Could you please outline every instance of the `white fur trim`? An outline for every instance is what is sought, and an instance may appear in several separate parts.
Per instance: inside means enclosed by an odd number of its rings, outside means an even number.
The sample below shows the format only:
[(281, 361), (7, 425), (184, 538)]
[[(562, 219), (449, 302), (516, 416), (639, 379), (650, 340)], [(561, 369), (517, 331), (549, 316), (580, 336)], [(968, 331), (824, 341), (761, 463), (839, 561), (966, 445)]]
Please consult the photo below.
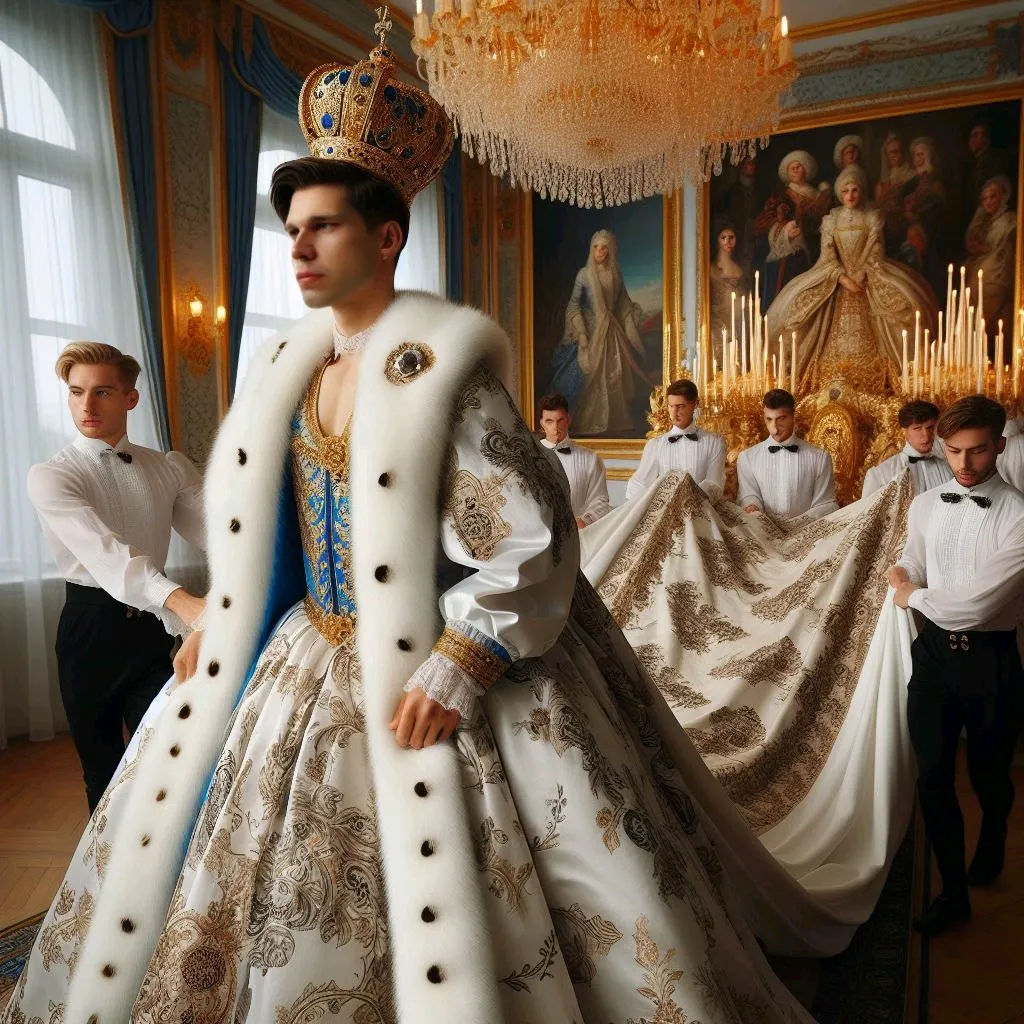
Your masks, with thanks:
[[(502, 379), (508, 376), (508, 339), (490, 319), (432, 296), (407, 294), (380, 319), (364, 352), (351, 445), (354, 549), (354, 576), (359, 618), (358, 643), (366, 686), (368, 726), (387, 885), (399, 1018), (405, 1024), (449, 1024), (454, 1007), (466, 1024), (490, 1024), (501, 1021), (481, 894), (453, 746), (420, 752), (400, 751), (386, 727), (405, 683), (439, 634), (434, 569), (439, 523), (434, 509), (452, 404), (467, 373), (485, 360)], [(277, 506), (293, 414), (318, 362), (332, 351), (331, 313), (322, 309), (262, 346), (218, 435), (206, 475), (205, 496), (211, 588), (197, 676), (175, 690), (139, 760), (122, 826), (112, 838), (111, 857), (68, 993), (64, 1020), (69, 1024), (123, 1024), (129, 1016), (165, 918), (177, 877), (188, 824), (221, 749), (232, 709), (254, 655), (272, 571)], [(409, 340), (429, 344), (437, 361), (420, 379), (402, 386), (390, 385), (383, 374), (384, 358), (399, 342)], [(380, 563), (391, 565), (393, 582), (378, 585), (372, 571)], [(419, 847), (428, 835), (435, 840), (435, 855), (423, 858)], [(437, 920), (429, 926), (419, 916), (424, 905), (436, 908)], [(380, 487), (377, 477), (386, 469), (394, 474), (394, 487)], [(432, 985), (425, 973), (436, 964), (446, 980)], [(419, 780), (427, 783), (429, 796), (420, 799), (413, 789)], [(411, 652), (397, 650), (398, 636), (412, 640)]]

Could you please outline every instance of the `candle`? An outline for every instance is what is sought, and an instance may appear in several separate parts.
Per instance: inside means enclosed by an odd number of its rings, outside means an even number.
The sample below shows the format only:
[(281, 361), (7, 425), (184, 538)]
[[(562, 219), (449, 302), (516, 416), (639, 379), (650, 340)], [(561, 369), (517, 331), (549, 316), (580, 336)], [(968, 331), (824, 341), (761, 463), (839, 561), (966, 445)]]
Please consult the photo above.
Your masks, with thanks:
[(959, 323), (957, 311), (957, 297), (958, 293), (954, 290), (952, 294), (952, 301), (951, 314), (950, 318), (947, 322), (947, 333), (952, 332), (953, 349), (952, 350), (953, 357), (952, 362), (954, 366), (959, 366), (961, 360), (961, 356), (959, 344)]
[(1004, 354), (1003, 321), (1001, 318), (998, 323), (996, 342), (996, 390), (997, 398), (1001, 399), (1003, 391)]
[(748, 342), (746, 296), (743, 296), (741, 300), (741, 329), (740, 352), (740, 373), (744, 388), (748, 387), (746, 379), (748, 367), (748, 360), (747, 356), (748, 348)]
[(793, 331), (791, 341), (790, 378), (790, 391), (794, 398), (796, 394), (797, 340), (797, 336), (795, 331)]
[(416, 13), (414, 19), (414, 33), (417, 40), (426, 40), (430, 34), (428, 17), (423, 8), (423, 0), (416, 0)]
[[(730, 341), (735, 339), (736, 335), (736, 296), (735, 292), (731, 292), (731, 316)], [(724, 351), (723, 356), (725, 357), (726, 353)]]
[(943, 339), (943, 313), (941, 310), (938, 314), (938, 329), (936, 337), (936, 341), (938, 342), (940, 355), (942, 351)]
[[(780, 332), (779, 339), (778, 364), (779, 374), (777, 381), (783, 381), (785, 377), (785, 356), (783, 335)], [(1022, 310), (1022, 323), (1024, 323), (1024, 310)]]
[(718, 369), (717, 358), (712, 356), (712, 377), (713, 399), (714, 404), (717, 408), (718, 390), (717, 379)]
[[(976, 346), (976, 393), (983, 394), (985, 390), (985, 376), (987, 361), (987, 354), (979, 342)], [(984, 332), (984, 321), (979, 321), (979, 327), (980, 331)]]
[(792, 51), (792, 42), (789, 36), (788, 17), (783, 15), (781, 21), (781, 34), (779, 50), (779, 59), (780, 65), (785, 66), (792, 62), (793, 58)]
[(902, 367), (901, 380), (903, 393), (908, 394), (909, 388), (908, 346), (908, 333), (906, 329), (902, 329)]
[[(983, 274), (983, 270), (979, 269), (977, 273), (977, 322), (981, 322), (984, 318), (983, 299), (983, 283), (982, 278)], [(987, 338), (984, 334), (980, 334), (979, 340), (987, 351)]]
[[(954, 266), (951, 262), (947, 267), (948, 274), (945, 323), (947, 332), (952, 322), (952, 310), (955, 297), (952, 286)], [(939, 341), (946, 341), (944, 334)]]
[(914, 353), (914, 387), (915, 395), (919, 396), (921, 385), (921, 358), (920, 343), (921, 339), (920, 334), (920, 311), (918, 308), (915, 312)]

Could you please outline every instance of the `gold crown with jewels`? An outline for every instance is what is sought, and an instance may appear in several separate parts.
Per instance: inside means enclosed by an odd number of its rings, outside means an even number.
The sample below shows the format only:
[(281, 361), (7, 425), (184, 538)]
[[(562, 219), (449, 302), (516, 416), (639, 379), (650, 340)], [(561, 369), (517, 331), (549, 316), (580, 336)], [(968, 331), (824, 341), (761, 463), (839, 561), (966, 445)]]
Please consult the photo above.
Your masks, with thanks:
[(395, 57), (384, 39), (392, 27), (385, 7), (380, 9), (376, 30), (381, 40), (367, 58), (351, 67), (333, 63), (320, 66), (307, 76), (299, 96), (299, 123), (313, 157), (354, 163), (394, 186), (409, 207), (414, 197), (439, 174), (454, 145), (453, 125), (442, 107), (427, 92), (398, 80)]

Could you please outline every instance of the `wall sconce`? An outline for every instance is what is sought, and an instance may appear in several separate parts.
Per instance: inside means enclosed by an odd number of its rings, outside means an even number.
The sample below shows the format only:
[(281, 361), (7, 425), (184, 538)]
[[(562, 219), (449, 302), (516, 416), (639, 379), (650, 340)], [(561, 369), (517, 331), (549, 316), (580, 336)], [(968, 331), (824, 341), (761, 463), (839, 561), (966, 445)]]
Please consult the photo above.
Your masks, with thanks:
[(209, 371), (214, 352), (222, 340), (227, 321), (227, 309), (222, 305), (216, 305), (212, 319), (205, 311), (209, 307), (197, 283), (189, 283), (181, 294), (183, 307), (187, 310), (185, 334), (179, 340), (179, 348), (192, 375), (203, 376)]

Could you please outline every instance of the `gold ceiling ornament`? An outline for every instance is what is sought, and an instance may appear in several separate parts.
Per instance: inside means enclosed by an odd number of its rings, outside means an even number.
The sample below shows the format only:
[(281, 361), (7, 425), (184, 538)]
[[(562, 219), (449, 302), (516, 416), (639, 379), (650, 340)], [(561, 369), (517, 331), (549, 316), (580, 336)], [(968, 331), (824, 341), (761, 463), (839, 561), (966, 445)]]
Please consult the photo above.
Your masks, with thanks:
[(585, 207), (615, 205), (675, 190), (686, 182), (707, 181), (727, 157), (735, 162), (758, 151), (778, 125), (780, 95), (797, 77), (786, 20), (779, 12), (779, 0), (459, 0), (439, 0), (430, 19), (418, 0), (413, 43), (420, 73), (453, 119), (467, 153), (489, 163), (493, 172), (543, 196)]

